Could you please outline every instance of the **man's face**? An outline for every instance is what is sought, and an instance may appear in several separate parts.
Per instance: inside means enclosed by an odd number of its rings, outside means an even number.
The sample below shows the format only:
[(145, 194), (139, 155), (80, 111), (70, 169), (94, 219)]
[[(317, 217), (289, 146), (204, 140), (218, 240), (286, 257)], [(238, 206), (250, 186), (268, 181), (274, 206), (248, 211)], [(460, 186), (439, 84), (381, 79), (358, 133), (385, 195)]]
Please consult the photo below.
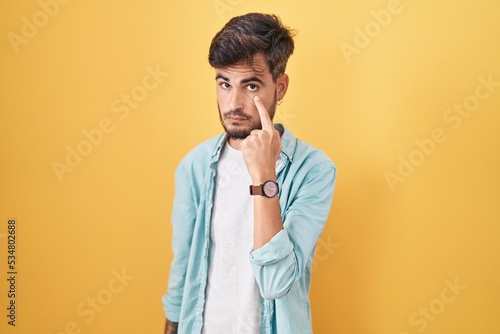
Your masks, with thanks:
[(262, 100), (272, 120), (275, 113), (277, 100), (283, 98), (288, 84), (288, 77), (284, 73), (278, 78), (276, 84), (273, 80), (266, 61), (262, 54), (258, 54), (254, 56), (253, 63), (251, 67), (246, 64), (240, 64), (216, 69), (217, 96), (220, 120), (230, 139), (243, 139), (247, 137), (253, 129), (261, 129), (261, 124), (258, 111), (253, 101), (254, 96), (258, 95)]

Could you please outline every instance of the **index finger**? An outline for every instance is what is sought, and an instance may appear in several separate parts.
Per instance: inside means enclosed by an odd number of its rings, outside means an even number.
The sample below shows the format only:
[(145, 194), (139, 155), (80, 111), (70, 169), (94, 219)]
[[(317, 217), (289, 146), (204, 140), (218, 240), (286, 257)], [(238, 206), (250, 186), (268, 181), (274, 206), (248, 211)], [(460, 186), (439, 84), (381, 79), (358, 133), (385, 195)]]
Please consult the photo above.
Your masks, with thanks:
[(260, 118), (262, 127), (262, 130), (273, 130), (274, 128), (272, 121), (267, 110), (264, 105), (262, 100), (259, 96), (255, 96), (254, 99), (255, 104), (259, 113)]

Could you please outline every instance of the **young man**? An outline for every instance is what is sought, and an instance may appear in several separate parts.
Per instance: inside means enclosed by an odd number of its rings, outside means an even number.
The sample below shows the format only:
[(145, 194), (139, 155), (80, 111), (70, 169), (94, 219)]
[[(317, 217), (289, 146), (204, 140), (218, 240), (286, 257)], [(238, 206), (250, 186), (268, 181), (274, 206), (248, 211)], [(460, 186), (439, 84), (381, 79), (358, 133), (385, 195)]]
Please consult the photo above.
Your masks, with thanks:
[(312, 264), (316, 243), (322, 231), (330, 209), (336, 175), (336, 167), (324, 153), (301, 141), (281, 125), (272, 123), (278, 101), (284, 98), (290, 81), (285, 71), (287, 61), (294, 48), (292, 32), (283, 26), (277, 16), (253, 13), (231, 19), (212, 41), (209, 53), (209, 63), (214, 67), (220, 120), (226, 132), (197, 146), (180, 163), (175, 174), (176, 190), (172, 214), (174, 259), (171, 265), (168, 290), (162, 299), (167, 319), (165, 333), (207, 334), (288, 333), (306, 334), (312, 332), (309, 293)]

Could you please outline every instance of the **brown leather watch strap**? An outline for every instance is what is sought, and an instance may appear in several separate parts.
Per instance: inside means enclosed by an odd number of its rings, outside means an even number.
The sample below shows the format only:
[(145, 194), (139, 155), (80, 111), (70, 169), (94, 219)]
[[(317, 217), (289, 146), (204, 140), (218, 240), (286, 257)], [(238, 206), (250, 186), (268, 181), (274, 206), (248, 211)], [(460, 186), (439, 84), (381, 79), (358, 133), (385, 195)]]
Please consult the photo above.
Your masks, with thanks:
[(262, 185), (255, 186), (253, 185), (249, 185), (250, 195), (263, 195), (262, 190)]

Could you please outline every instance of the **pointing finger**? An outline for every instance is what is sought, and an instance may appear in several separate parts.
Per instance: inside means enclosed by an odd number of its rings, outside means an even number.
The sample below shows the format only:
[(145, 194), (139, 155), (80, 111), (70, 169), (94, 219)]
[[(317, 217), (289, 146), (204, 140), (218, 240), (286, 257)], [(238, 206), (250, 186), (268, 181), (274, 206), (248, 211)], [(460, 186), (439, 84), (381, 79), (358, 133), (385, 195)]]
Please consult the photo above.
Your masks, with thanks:
[(254, 99), (255, 104), (259, 113), (260, 118), (263, 130), (272, 130), (275, 128), (274, 127), (267, 110), (264, 105), (262, 100), (259, 96), (255, 96)]

